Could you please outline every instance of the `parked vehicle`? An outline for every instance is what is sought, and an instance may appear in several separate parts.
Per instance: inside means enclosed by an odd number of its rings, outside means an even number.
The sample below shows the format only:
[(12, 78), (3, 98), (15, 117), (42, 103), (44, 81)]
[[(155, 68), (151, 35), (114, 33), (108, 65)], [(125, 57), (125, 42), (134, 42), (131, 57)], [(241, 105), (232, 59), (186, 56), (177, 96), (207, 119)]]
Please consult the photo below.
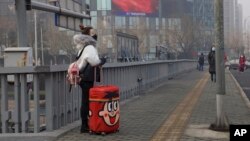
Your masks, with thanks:
[(232, 59), (234, 60), (230, 60), (229, 63), (229, 69), (232, 69), (237, 70), (239, 67), (239, 59)]

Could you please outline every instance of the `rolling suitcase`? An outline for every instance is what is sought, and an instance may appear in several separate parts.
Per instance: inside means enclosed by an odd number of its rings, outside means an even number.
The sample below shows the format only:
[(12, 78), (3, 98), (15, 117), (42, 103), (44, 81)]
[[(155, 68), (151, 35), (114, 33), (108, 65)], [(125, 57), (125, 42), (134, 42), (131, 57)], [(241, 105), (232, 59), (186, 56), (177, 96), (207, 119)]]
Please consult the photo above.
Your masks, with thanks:
[[(98, 86), (94, 86), (94, 87), (90, 89), (89, 96), (89, 127), (90, 133), (99, 133), (103, 135), (107, 134), (105, 133), (110, 133), (119, 131), (120, 114), (119, 99), (119, 89), (117, 86), (111, 85), (102, 85)], [(102, 75), (102, 70), (101, 72), (101, 77)]]
[(108, 86), (97, 86), (93, 88), (90, 89), (89, 104), (89, 125), (90, 133), (99, 133), (104, 134), (118, 131), (119, 127), (120, 110), (119, 105), (119, 88), (115, 86), (110, 85)]

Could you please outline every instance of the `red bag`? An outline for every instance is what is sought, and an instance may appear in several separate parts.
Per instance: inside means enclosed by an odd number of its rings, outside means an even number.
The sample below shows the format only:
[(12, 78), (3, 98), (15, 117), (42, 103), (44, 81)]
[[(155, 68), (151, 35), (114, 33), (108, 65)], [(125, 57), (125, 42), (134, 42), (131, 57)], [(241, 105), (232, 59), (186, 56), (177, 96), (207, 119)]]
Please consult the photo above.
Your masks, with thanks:
[(99, 133), (104, 134), (118, 131), (119, 129), (120, 110), (119, 103), (119, 88), (116, 86), (110, 85), (108, 86), (94, 86), (96, 87), (90, 89), (89, 102), (89, 126), (90, 132)]

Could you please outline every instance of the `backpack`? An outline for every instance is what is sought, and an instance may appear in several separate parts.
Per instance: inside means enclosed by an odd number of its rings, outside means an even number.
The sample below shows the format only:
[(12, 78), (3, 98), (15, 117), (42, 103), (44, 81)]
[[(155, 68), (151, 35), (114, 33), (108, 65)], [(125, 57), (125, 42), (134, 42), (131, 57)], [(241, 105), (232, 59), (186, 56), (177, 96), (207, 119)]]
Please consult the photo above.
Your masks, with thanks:
[(68, 73), (67, 75), (67, 79), (70, 85), (75, 85), (75, 86), (80, 83), (81, 79), (80, 75), (79, 74), (80, 69), (79, 68), (76, 62), (74, 62), (70, 64), (67, 72)]
[[(77, 56), (75, 61), (69, 65), (67, 72), (67, 77), (66, 75), (67, 80), (70, 85), (70, 87), (69, 91), (71, 91), (71, 86), (74, 85), (75, 85), (76, 88), (76, 85), (80, 83), (81, 79), (82, 79), (80, 75), (80, 69), (76, 62), (81, 56), (83, 51), (86, 46), (81, 50), (81, 51), (79, 55)], [(83, 69), (86, 70), (86, 67)]]

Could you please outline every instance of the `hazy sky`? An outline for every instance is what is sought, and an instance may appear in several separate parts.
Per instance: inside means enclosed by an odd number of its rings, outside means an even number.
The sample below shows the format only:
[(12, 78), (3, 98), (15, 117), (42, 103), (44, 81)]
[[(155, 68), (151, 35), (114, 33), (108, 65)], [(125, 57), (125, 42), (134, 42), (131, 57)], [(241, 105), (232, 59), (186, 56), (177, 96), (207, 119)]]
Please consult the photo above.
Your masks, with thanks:
[(245, 18), (249, 16), (250, 16), (250, 0), (238, 0), (238, 2), (242, 4), (243, 8), (243, 22)]

